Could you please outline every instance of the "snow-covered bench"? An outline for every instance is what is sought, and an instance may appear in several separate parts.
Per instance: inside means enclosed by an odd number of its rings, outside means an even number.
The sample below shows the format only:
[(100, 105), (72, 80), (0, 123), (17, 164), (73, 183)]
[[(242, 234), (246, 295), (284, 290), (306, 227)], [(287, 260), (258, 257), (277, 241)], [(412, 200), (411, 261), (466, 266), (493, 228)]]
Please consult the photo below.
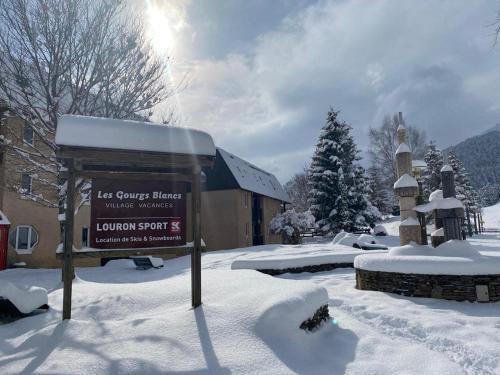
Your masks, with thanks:
[(387, 246), (378, 243), (376, 239), (372, 236), (367, 234), (361, 234), (359, 237), (352, 233), (341, 231), (343, 232), (338, 233), (332, 241), (332, 244), (338, 244), (348, 246), (359, 249), (366, 250), (388, 250)]
[(154, 268), (158, 269), (163, 267), (163, 259), (161, 258), (149, 256), (132, 256), (130, 257), (136, 266), (137, 269), (144, 270), (152, 268)]
[(8, 317), (19, 316), (24, 316), (38, 309), (49, 309), (48, 302), (47, 290), (43, 288), (33, 286), (29, 287), (18, 285), (8, 282), (0, 284), (0, 316), (3, 315)]

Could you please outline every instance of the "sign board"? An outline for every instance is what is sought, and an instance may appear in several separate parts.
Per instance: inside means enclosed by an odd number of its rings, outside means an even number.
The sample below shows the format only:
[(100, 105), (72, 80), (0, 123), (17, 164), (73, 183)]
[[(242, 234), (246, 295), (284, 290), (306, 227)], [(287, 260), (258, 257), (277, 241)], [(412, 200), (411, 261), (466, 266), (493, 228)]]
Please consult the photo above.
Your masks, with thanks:
[(165, 247), (184, 245), (186, 241), (186, 184), (179, 182), (100, 179), (92, 179), (90, 244), (92, 248), (103, 249), (115, 249)]

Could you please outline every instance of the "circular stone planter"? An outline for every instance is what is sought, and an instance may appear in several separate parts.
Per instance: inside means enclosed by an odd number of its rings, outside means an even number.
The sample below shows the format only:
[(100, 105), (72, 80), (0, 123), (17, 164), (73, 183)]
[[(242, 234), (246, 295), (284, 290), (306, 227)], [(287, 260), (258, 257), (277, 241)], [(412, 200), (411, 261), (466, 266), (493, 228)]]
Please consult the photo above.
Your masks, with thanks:
[(408, 296), (434, 298), (461, 301), (495, 302), (500, 300), (500, 257), (482, 255), (476, 248), (466, 241), (450, 240), (435, 248), (424, 245), (411, 244), (392, 248), (385, 254), (376, 254), (370, 257), (363, 255), (357, 256), (354, 261), (354, 266), (356, 270), (356, 288), (363, 290), (368, 290), (392, 293)]
[(417, 274), (379, 271), (375, 271), (356, 268), (356, 288), (362, 290), (378, 291), (398, 294), (406, 296), (434, 298), (459, 301), (482, 302), (493, 302), (500, 301), (500, 274), (484, 275), (451, 275)]

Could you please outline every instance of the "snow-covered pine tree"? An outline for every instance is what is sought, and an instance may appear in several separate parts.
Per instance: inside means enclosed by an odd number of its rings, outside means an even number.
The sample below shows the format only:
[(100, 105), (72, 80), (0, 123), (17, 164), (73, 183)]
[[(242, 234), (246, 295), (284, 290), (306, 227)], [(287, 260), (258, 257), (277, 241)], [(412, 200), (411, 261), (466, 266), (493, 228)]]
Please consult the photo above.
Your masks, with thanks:
[(493, 205), (500, 201), (500, 184), (487, 184), (482, 187), (481, 188), (478, 193), (480, 198), (481, 205), (485, 207)]
[[(352, 200), (351, 211), (355, 218), (355, 227), (357, 228), (367, 226), (373, 227), (377, 221), (381, 220), (381, 214), (377, 207), (372, 204), (369, 198), (370, 189), (369, 180), (363, 167), (356, 164), (355, 169), (352, 190), (351, 188), (352, 196), (351, 194)], [(356, 150), (357, 154), (360, 151)]]
[(424, 160), (427, 165), (427, 170), (424, 176), (423, 181), (423, 185), (424, 195), (427, 199), (432, 192), (436, 190), (441, 189), (441, 175), (440, 171), (443, 166), (443, 156), (441, 150), (431, 141), (424, 156)]
[(364, 226), (371, 225), (379, 218), (380, 214), (376, 208), (372, 206), (368, 200), (369, 189), (364, 170), (358, 163), (360, 159), (357, 148), (350, 133), (351, 127), (346, 123), (338, 120), (338, 113), (331, 108), (327, 115), (326, 123), (322, 129), (309, 171), (310, 197), (311, 211), (317, 221), (318, 230), (325, 234), (339, 232), (340, 230), (351, 231)]
[(472, 185), (468, 174), (461, 160), (452, 152), (448, 153), (448, 164), (452, 167), (454, 172), (455, 186), (456, 193), (458, 198), (460, 198), (465, 205), (470, 207), (470, 206), (479, 204), (479, 200), (478, 195), (475, 191)]
[(389, 214), (392, 212), (391, 201), (391, 197), (384, 183), (384, 179), (380, 175), (380, 169), (371, 167), (368, 170), (368, 178), (369, 192), (368, 194), (369, 200), (372, 204), (372, 205), (378, 209), (380, 213), (385, 214)]

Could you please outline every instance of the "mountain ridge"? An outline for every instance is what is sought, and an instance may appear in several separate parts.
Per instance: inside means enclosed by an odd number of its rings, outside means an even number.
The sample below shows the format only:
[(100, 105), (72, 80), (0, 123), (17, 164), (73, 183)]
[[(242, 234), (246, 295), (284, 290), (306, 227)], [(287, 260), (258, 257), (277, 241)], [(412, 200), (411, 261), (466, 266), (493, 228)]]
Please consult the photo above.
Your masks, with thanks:
[(444, 149), (444, 156), (452, 152), (463, 162), (466, 169), (470, 176), (471, 181), (476, 188), (480, 188), (488, 184), (500, 184), (500, 124), (496, 124), (495, 126), (484, 132), (476, 136), (471, 137), (455, 145)]

